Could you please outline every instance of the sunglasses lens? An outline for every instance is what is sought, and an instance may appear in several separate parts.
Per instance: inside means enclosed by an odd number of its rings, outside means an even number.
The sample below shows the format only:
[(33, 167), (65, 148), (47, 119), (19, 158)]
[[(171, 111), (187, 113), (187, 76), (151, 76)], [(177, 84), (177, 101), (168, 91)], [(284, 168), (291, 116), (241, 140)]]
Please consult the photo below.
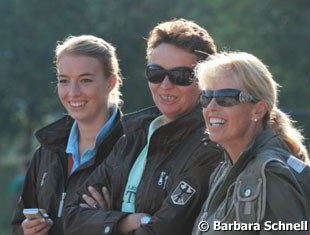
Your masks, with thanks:
[(149, 82), (153, 83), (157, 83), (157, 84), (162, 82), (164, 79), (166, 75), (166, 74), (165, 70), (161, 69), (162, 68), (152, 67), (147, 67), (146, 71), (146, 75), (149, 81)]
[(204, 108), (208, 108), (207, 107), (211, 101), (213, 97), (209, 97), (203, 94), (201, 94), (200, 97), (199, 101), (201, 106)]
[(193, 69), (189, 67), (178, 67), (173, 69), (167, 70), (158, 65), (152, 64), (154, 65), (148, 65), (146, 69), (146, 77), (148, 78), (149, 82), (158, 84), (159, 83), (163, 82), (167, 74), (171, 83), (181, 86), (187, 86), (193, 83), (194, 80)]
[(234, 106), (240, 103), (240, 102), (237, 96), (232, 97), (228, 96), (218, 96), (220, 97), (215, 97), (216, 103), (221, 106), (225, 107), (229, 107)]
[(177, 68), (169, 71), (169, 78), (171, 82), (177, 85), (184, 86), (188, 86), (193, 83), (194, 80), (193, 75), (193, 71), (191, 68), (187, 68), (186, 67), (182, 68)]

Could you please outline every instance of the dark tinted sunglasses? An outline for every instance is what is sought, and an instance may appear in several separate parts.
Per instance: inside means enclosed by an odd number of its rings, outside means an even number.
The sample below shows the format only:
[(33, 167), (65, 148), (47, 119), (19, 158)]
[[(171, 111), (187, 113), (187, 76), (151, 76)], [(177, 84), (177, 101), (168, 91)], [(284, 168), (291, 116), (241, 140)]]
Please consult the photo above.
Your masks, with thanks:
[(167, 75), (170, 81), (170, 82), (176, 85), (183, 86), (188, 86), (192, 84), (195, 79), (194, 78), (194, 73), (192, 68), (188, 67), (178, 67), (171, 69), (167, 70), (158, 65), (154, 64), (151, 64), (146, 66), (146, 76), (149, 81), (149, 82), (158, 84), (162, 82), (165, 78)]
[(244, 91), (242, 91), (235, 89), (222, 89), (218, 90), (206, 90), (201, 93), (200, 98), (200, 103), (203, 108), (207, 108), (207, 107), (213, 98), (214, 98), (217, 104), (224, 107), (229, 107), (234, 106), (240, 103), (256, 103), (260, 100), (255, 97), (251, 95)]

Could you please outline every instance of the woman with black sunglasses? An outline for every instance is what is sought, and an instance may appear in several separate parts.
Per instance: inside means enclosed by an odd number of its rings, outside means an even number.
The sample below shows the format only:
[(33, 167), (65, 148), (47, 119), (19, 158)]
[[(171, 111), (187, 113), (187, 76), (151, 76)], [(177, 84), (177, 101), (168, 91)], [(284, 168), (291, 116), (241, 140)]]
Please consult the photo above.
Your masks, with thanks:
[[(216, 52), (216, 48), (207, 31), (191, 21), (180, 19), (162, 23), (158, 25), (151, 31), (148, 39), (146, 76), (156, 106), (124, 116), (122, 120), (125, 134), (114, 148), (113, 152), (108, 158), (89, 179), (86, 185), (79, 192), (79, 196), (75, 202), (67, 208), (65, 228), (67, 234), (114, 234), (131, 232), (129, 234), (187, 235), (191, 233), (193, 225), (208, 191), (207, 183), (210, 175), (221, 160), (222, 153), (216, 144), (211, 142), (204, 131), (204, 124), (198, 100), (200, 91), (197, 81), (193, 75), (193, 69), (197, 62)], [(99, 191), (104, 185), (102, 199), (97, 192), (90, 198), (89, 192)], [(84, 204), (80, 205), (85, 198), (89, 205)], [(101, 208), (94, 208), (97, 204)]]
[(303, 137), (299, 131), (293, 127), (292, 122), (289, 117), (278, 109), (277, 90), (278, 85), (273, 79), (267, 68), (259, 59), (247, 53), (237, 52), (222, 53), (209, 57), (207, 61), (198, 65), (197, 74), (201, 88), (205, 90), (200, 95), (200, 102), (203, 107), (203, 113), (205, 121), (211, 140), (220, 143), (226, 151), (225, 160), (212, 175), (210, 193), (195, 224), (193, 234), (246, 234), (309, 234), (307, 219), (310, 215), (309, 201), (310, 197), (310, 173), (308, 153), (302, 142)]

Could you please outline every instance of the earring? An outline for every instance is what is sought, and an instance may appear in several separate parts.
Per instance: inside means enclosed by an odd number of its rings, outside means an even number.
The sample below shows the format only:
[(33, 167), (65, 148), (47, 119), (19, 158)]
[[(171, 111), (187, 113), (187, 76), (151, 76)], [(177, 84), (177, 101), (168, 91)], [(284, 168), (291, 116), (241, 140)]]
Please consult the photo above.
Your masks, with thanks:
[(254, 122), (257, 122), (257, 119), (255, 117)]

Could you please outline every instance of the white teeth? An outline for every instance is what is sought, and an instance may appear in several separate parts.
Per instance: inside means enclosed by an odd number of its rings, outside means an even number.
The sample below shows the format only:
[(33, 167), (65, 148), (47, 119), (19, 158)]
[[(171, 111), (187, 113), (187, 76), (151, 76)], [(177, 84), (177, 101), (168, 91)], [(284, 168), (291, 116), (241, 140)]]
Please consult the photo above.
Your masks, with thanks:
[(70, 105), (74, 107), (79, 107), (85, 105), (86, 102), (71, 102), (73, 101), (69, 102)]
[(167, 96), (161, 95), (163, 96), (160, 96), (163, 100), (168, 101), (172, 101), (176, 99), (176, 97), (174, 96)]
[(210, 118), (209, 121), (210, 125), (213, 126), (219, 126), (224, 124), (225, 122), (225, 120), (224, 119), (216, 118)]

